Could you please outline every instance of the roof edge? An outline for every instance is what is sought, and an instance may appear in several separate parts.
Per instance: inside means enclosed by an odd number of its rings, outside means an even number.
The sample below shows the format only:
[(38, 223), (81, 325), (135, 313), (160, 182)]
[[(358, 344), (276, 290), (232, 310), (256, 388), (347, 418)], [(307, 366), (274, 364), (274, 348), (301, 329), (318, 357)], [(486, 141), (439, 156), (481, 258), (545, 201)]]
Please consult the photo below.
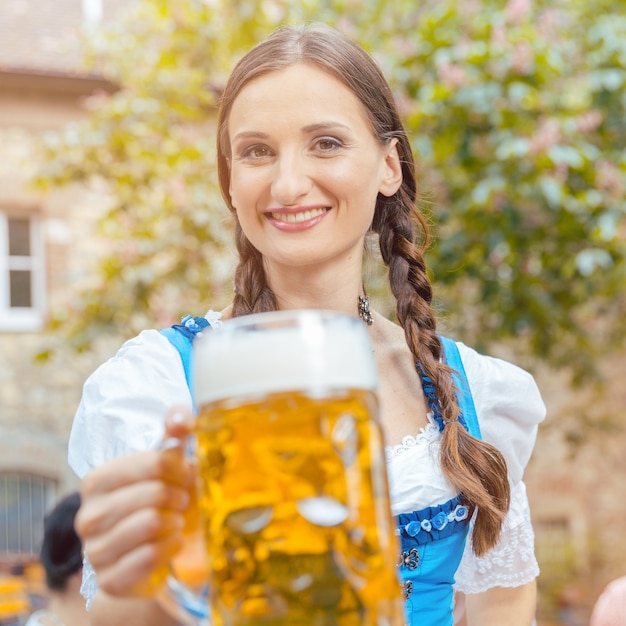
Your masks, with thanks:
[(0, 92), (12, 89), (34, 89), (62, 94), (87, 95), (96, 91), (102, 90), (110, 93), (118, 90), (119, 86), (96, 73), (90, 73), (66, 71), (52, 71), (27, 68), (5, 67), (0, 66)]

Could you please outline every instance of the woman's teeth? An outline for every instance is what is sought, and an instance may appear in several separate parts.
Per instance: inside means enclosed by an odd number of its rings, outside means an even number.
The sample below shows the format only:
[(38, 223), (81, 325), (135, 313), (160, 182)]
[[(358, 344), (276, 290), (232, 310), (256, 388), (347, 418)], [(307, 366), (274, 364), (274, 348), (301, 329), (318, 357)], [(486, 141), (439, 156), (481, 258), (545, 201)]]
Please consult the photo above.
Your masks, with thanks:
[(297, 223), (309, 220), (321, 215), (326, 212), (326, 208), (320, 208), (316, 209), (308, 210), (296, 213), (270, 213), (271, 217), (276, 220), (291, 223)]

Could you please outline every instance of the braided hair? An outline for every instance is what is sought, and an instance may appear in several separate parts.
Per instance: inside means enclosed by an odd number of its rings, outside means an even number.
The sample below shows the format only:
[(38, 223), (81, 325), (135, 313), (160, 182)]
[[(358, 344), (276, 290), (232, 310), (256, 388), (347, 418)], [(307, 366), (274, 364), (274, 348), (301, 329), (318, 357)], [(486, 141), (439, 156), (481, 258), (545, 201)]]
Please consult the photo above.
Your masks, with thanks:
[(390, 286), (397, 303), (397, 316), (416, 364), (433, 383), (441, 408), (444, 422), (440, 458), (443, 473), (477, 511), (472, 546), (475, 554), (482, 555), (497, 543), (510, 500), (510, 490), (505, 459), (496, 448), (471, 436), (458, 421), (459, 408), (451, 369), (442, 361), (443, 349), (436, 330), (436, 319), (432, 304), (432, 287), (427, 275), (424, 254), (429, 242), (428, 224), (416, 206), (417, 190), (414, 160), (408, 137), (400, 120), (391, 90), (376, 62), (358, 45), (337, 31), (323, 24), (281, 28), (246, 54), (235, 67), (223, 92), (218, 121), (218, 174), (222, 193), (235, 219), (235, 234), (239, 260), (235, 275), (234, 316), (277, 309), (277, 301), (268, 283), (261, 254), (248, 240), (237, 219), (230, 194), (230, 144), (228, 134), (228, 117), (234, 101), (244, 86), (255, 78), (297, 63), (311, 64), (335, 77), (354, 93), (364, 106), (374, 134), (383, 147), (395, 138), (402, 168), (403, 182), (393, 197), (378, 195), (371, 229), (378, 234), (382, 259), (388, 268)]

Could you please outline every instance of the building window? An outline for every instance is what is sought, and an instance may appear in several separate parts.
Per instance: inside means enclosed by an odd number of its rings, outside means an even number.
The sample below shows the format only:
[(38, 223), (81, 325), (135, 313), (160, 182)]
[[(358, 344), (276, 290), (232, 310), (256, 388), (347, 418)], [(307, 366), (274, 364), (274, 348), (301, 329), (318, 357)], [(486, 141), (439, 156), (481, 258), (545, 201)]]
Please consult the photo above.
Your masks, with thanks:
[(40, 238), (38, 221), (35, 215), (0, 213), (0, 330), (19, 331), (37, 331), (41, 326), (41, 312), (43, 308), (44, 287), (43, 282), (43, 245)]
[(0, 477), (0, 555), (27, 559), (38, 554), (43, 536), (43, 525), (45, 514), (54, 505), (56, 493), (56, 484), (54, 480), (40, 476), (23, 473), (1, 472)]

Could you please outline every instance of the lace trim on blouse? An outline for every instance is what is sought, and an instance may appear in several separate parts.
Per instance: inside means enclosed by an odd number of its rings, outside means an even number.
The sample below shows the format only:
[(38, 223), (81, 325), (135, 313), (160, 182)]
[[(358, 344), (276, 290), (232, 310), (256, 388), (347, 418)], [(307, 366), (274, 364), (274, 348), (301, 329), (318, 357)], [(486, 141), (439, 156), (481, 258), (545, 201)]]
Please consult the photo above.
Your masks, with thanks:
[(223, 323), (221, 319), (222, 315), (221, 312), (215, 311), (210, 309), (204, 316), (208, 321), (210, 326), (214, 328), (219, 327)]
[(401, 443), (394, 446), (385, 446), (385, 453), (386, 461), (389, 462), (401, 454), (419, 445), (426, 445), (431, 443), (437, 439), (440, 435), (439, 427), (433, 419), (432, 413), (427, 413), (428, 422), (426, 426), (422, 428), (416, 436), (408, 435), (403, 438)]
[(456, 574), (455, 590), (465, 593), (481, 593), (495, 586), (506, 587), (517, 587), (533, 581), (539, 574), (539, 567), (534, 552), (534, 534), (530, 518), (530, 511), (526, 494), (517, 488), (512, 495), (512, 504), (516, 509), (517, 523), (512, 524), (505, 522), (498, 544), (482, 557), (477, 557), (471, 550), (471, 539), (467, 542), (464, 555)]

